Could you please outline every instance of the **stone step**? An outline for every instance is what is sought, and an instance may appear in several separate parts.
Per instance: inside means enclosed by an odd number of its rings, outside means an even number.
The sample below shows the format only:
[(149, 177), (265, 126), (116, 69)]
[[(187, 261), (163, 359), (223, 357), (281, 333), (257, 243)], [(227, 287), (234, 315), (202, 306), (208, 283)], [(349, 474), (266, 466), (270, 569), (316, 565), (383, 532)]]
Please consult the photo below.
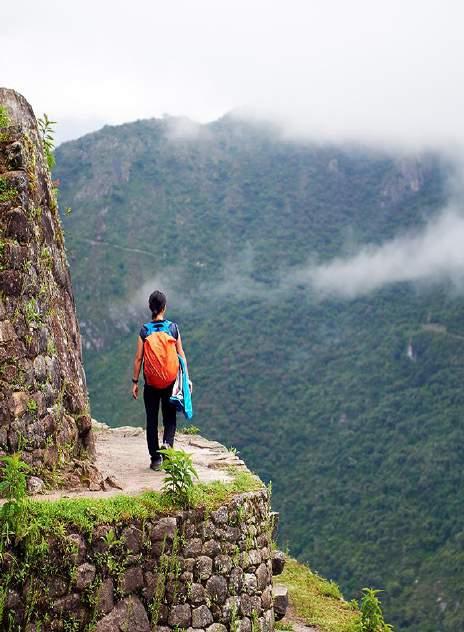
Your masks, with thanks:
[(274, 585), (273, 590), (273, 600), (275, 620), (277, 621), (282, 619), (285, 615), (288, 605), (289, 601), (288, 596), (288, 590), (286, 586), (280, 585)]
[(285, 564), (285, 559), (286, 561), (285, 555), (282, 551), (276, 550), (272, 552), (272, 572), (273, 576), (279, 575), (283, 572)]

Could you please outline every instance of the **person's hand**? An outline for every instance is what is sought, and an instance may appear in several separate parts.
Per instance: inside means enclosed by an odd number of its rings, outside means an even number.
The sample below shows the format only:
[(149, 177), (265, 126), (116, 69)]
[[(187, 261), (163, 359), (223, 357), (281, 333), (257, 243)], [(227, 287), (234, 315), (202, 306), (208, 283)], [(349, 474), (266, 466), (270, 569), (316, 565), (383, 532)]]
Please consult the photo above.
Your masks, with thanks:
[(188, 381), (190, 391), (192, 394), (193, 390), (193, 385), (191, 380)]
[(139, 388), (138, 384), (133, 383), (132, 386), (132, 395), (134, 399), (136, 399), (138, 398), (138, 394)]

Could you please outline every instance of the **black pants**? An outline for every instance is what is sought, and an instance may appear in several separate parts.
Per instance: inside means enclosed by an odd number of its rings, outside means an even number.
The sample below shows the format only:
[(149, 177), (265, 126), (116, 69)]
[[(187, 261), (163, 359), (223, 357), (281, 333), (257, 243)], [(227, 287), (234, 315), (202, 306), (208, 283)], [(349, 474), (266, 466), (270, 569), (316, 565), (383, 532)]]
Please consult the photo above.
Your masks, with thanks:
[(152, 459), (158, 456), (159, 445), (158, 434), (158, 419), (159, 405), (161, 400), (161, 405), (164, 431), (163, 434), (163, 443), (173, 447), (176, 428), (176, 406), (169, 401), (171, 396), (174, 383), (164, 389), (158, 389), (145, 384), (144, 389), (144, 401), (146, 412), (146, 429), (147, 441), (149, 453)]

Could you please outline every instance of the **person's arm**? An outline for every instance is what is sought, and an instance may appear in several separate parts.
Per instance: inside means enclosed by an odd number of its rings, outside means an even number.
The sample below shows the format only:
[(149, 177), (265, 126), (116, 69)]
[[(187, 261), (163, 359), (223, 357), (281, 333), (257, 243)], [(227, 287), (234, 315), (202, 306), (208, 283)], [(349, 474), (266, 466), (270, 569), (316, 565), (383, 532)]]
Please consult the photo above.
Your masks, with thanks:
[(181, 337), (180, 332), (178, 332), (178, 337), (176, 341), (176, 348), (178, 355), (180, 355), (183, 359), (185, 363), (186, 370), (191, 392), (193, 391), (193, 387), (189, 375), (186, 357), (183, 349)]
[[(138, 380), (139, 378), (142, 363), (143, 359), (143, 346), (144, 344), (142, 339), (139, 335), (137, 342), (137, 347), (134, 359), (133, 368), (133, 380)], [(132, 387), (132, 395), (135, 400), (138, 396), (138, 383), (133, 382)]]

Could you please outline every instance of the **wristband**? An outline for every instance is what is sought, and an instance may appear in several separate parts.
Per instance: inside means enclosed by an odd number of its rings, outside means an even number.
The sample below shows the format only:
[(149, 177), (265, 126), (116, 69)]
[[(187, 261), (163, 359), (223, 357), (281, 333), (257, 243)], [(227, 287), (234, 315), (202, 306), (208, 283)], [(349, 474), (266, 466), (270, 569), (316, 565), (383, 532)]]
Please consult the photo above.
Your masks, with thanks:
[(138, 379), (136, 379), (132, 378), (132, 383), (134, 384), (138, 384)]

